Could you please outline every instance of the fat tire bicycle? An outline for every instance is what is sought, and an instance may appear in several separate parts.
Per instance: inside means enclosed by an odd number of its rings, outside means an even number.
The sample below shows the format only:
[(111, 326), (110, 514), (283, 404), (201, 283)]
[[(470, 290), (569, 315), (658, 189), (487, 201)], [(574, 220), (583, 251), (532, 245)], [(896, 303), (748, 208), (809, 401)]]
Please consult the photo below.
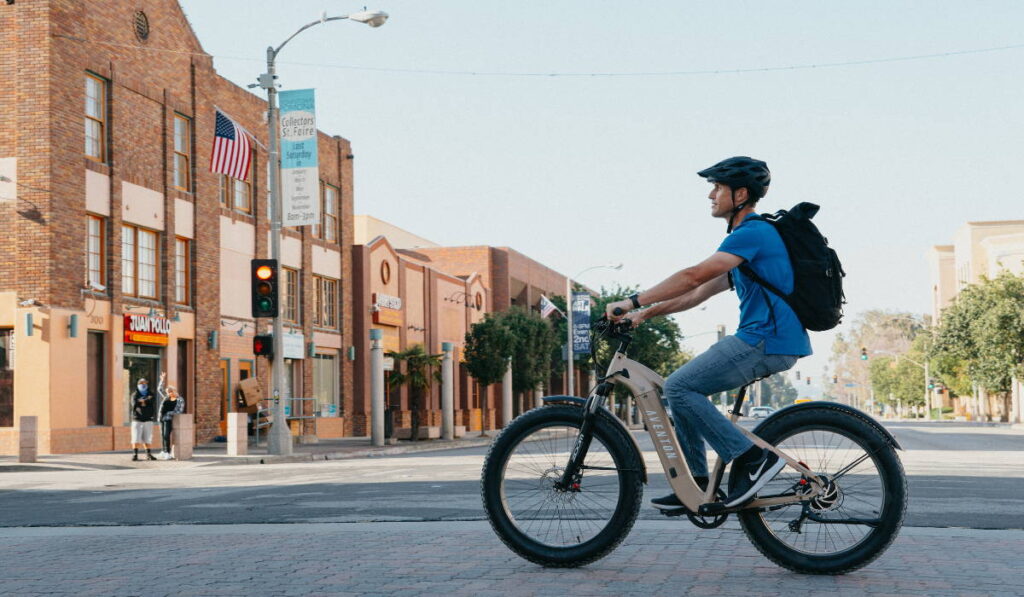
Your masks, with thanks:
[[(841, 575), (869, 564), (889, 547), (901, 528), (907, 504), (906, 476), (896, 450), (901, 448), (895, 438), (872, 417), (845, 404), (818, 401), (786, 407), (772, 414), (751, 432), (737, 424), (748, 386), (741, 388), (729, 418), (753, 442), (778, 454), (787, 466), (748, 503), (726, 509), (722, 484), (725, 466), (719, 457), (705, 491), (694, 481), (661, 398), (664, 380), (649, 368), (625, 357), (631, 338), (629, 324), (601, 320), (594, 330), (619, 343), (606, 372), (587, 398), (554, 395), (543, 399), (544, 405), (519, 415), (493, 440), (482, 468), (481, 499), (493, 530), (508, 547), (523, 558), (546, 567), (575, 567), (589, 564), (609, 554), (627, 537), (639, 513), (648, 472), (638, 443), (626, 426), (604, 406), (617, 383), (633, 394), (671, 488), (685, 506), (663, 514), (686, 517), (699, 528), (717, 528), (735, 513), (747, 538), (769, 560), (796, 573)], [(736, 479), (730, 475), (728, 488)]]

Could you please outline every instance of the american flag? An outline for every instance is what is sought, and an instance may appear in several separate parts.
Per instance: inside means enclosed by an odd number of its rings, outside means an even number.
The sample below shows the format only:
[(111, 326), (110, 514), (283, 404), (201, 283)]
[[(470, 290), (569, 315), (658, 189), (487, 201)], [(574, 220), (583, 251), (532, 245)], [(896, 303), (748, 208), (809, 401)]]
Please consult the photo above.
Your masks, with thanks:
[(540, 301), (540, 313), (543, 318), (547, 317), (556, 311), (561, 312), (546, 296), (542, 294)]
[(247, 133), (219, 110), (216, 111), (215, 135), (210, 167), (211, 172), (220, 173), (239, 180), (247, 180), (251, 161), (250, 141)]

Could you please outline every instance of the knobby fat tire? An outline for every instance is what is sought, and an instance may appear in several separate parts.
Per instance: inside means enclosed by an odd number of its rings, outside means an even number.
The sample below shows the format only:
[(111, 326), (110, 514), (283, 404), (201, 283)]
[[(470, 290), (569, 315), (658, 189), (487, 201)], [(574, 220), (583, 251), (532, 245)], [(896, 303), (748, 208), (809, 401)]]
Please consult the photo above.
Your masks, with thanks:
[(872, 458), (879, 472), (885, 494), (885, 501), (880, 516), (881, 524), (870, 532), (867, 538), (847, 552), (820, 556), (801, 553), (786, 545), (773, 535), (757, 510), (738, 511), (737, 516), (747, 537), (762, 554), (776, 564), (799, 573), (826, 575), (844, 574), (867, 565), (883, 554), (895, 539), (902, 525), (907, 505), (907, 485), (904, 470), (894, 448), (884, 436), (869, 423), (854, 415), (839, 410), (823, 407), (812, 409), (795, 411), (772, 422), (757, 434), (771, 445), (777, 445), (786, 438), (801, 431), (813, 429), (843, 431), (854, 438), (865, 452), (874, 453)]
[(640, 509), (643, 495), (642, 478), (642, 460), (630, 438), (624, 436), (625, 431), (598, 417), (594, 427), (594, 434), (607, 448), (618, 471), (619, 493), (616, 509), (607, 525), (593, 538), (579, 545), (567, 547), (553, 547), (539, 543), (519, 530), (509, 518), (503, 506), (501, 497), (502, 475), (507, 461), (515, 447), (530, 435), (549, 427), (565, 426), (579, 428), (583, 420), (584, 409), (574, 406), (554, 405), (532, 410), (518, 417), (502, 431), (492, 444), (483, 464), (481, 490), (483, 505), (492, 528), (505, 545), (523, 558), (545, 567), (578, 567), (594, 562), (614, 550), (625, 538), (632, 528)]

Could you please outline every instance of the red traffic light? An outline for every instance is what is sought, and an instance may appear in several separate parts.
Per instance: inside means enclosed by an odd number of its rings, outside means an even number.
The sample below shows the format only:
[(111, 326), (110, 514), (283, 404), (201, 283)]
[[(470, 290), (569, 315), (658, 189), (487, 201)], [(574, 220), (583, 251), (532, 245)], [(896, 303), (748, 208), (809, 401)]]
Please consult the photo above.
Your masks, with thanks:
[(261, 265), (256, 268), (255, 274), (258, 279), (263, 280), (267, 280), (272, 277), (274, 272), (272, 268), (268, 265)]

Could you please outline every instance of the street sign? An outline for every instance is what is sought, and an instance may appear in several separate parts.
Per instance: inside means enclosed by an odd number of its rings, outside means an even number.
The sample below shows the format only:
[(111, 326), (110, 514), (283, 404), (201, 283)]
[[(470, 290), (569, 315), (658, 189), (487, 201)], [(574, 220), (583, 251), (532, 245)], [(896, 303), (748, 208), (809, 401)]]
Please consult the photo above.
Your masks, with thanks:
[(571, 307), (572, 321), (572, 326), (573, 350), (574, 354), (589, 354), (591, 351), (590, 340), (590, 295), (587, 293), (574, 293)]
[(315, 118), (314, 89), (280, 91), (281, 184), (282, 192), (282, 226), (300, 226), (320, 223), (320, 190), (318, 170), (318, 142)]

